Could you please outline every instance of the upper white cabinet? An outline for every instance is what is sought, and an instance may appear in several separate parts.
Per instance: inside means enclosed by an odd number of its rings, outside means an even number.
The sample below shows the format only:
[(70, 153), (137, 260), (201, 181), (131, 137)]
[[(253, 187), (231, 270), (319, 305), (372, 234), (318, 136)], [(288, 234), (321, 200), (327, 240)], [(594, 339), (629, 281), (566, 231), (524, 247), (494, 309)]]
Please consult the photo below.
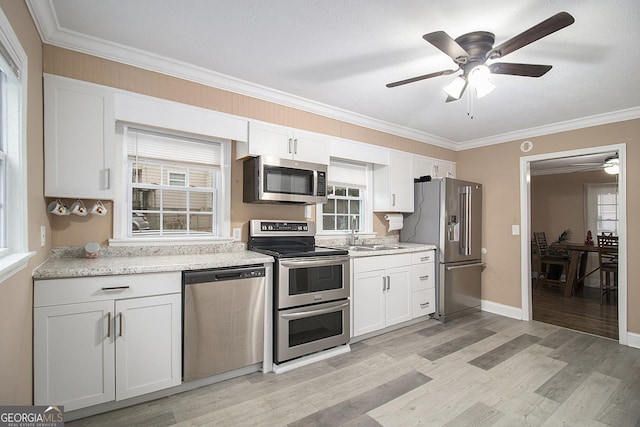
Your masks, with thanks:
[(428, 175), (432, 177), (448, 177), (455, 178), (456, 174), (456, 163), (445, 161), (423, 156), (414, 156), (413, 161), (413, 174), (415, 178)]
[(374, 197), (373, 210), (385, 212), (413, 212), (414, 208), (413, 163), (413, 154), (393, 150), (390, 152), (389, 165), (374, 165), (373, 183), (374, 185)]
[(44, 134), (45, 176), (44, 188), (45, 196), (58, 197), (101, 199), (113, 199), (114, 191), (111, 182), (114, 158), (114, 143), (115, 131), (113, 97), (106, 89), (100, 86), (45, 74), (44, 81)]
[(248, 142), (238, 142), (236, 146), (236, 158), (240, 159), (249, 156), (265, 155), (274, 157), (291, 159), (314, 163), (329, 164), (329, 156), (326, 141), (327, 137), (323, 135), (260, 122), (250, 122)]

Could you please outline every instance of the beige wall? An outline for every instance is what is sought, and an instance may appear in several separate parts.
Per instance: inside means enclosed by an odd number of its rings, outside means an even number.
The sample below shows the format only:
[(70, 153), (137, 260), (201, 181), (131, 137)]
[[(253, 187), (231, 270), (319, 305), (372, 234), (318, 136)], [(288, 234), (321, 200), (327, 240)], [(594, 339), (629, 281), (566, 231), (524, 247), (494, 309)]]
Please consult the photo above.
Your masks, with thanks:
[(0, 284), (0, 291), (3, 295), (0, 299), (0, 405), (8, 405), (15, 404), (28, 405), (32, 403), (32, 270), (44, 261), (49, 254), (50, 244), (40, 248), (40, 226), (44, 225), (47, 230), (47, 240), (50, 241), (50, 232), (43, 192), (43, 142), (42, 69), (42, 43), (24, 2), (12, 0), (0, 0), (0, 6), (10, 22), (28, 58), (27, 138), (28, 198), (28, 239), (29, 250), (36, 252), (25, 269)]
[[(564, 230), (569, 229), (573, 232), (571, 241), (580, 242), (585, 241), (586, 235), (584, 209), (584, 185), (598, 183), (616, 183), (616, 176), (605, 173), (603, 170), (586, 172), (536, 176), (531, 178), (531, 231), (545, 231), (549, 243), (555, 241)], [(595, 229), (592, 236), (595, 242)]]
[[(482, 280), (482, 297), (487, 300), (514, 307), (521, 307), (520, 258), (520, 236), (511, 236), (511, 224), (520, 224), (519, 158), (524, 155), (519, 149), (522, 140), (458, 152), (457, 169), (459, 178), (484, 183), (483, 216), (483, 244), (488, 251), (484, 258), (487, 264)], [(640, 258), (640, 247), (634, 244), (640, 237), (640, 224), (633, 220), (640, 208), (640, 187), (634, 184), (640, 181), (640, 170), (635, 165), (640, 164), (640, 120), (632, 120), (616, 123), (538, 137), (530, 139), (534, 144), (533, 150), (525, 155), (532, 155), (612, 144), (627, 143), (627, 209), (628, 261), (628, 331), (640, 334), (640, 312), (634, 308), (640, 304), (640, 286), (634, 278), (640, 274), (640, 266), (633, 261)]]

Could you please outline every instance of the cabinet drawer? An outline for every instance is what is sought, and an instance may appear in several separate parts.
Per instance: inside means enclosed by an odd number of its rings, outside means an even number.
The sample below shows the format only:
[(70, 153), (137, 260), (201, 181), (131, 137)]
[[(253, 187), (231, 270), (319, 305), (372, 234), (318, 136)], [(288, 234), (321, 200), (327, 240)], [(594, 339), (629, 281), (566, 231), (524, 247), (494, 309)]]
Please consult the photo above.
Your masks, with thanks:
[(353, 259), (353, 265), (354, 273), (358, 273), (363, 272), (411, 265), (411, 256), (410, 252), (405, 254), (401, 254), (373, 256), (359, 257)]
[(422, 316), (430, 314), (435, 313), (435, 288), (433, 288), (412, 293), (412, 318), (416, 318)]
[(118, 299), (132, 298), (181, 292), (181, 272), (150, 273), (144, 274), (84, 277), (43, 280), (37, 280), (34, 284), (34, 307)]
[(427, 251), (419, 252), (416, 252), (412, 253), (412, 264), (433, 263), (435, 255), (435, 251), (431, 250)]
[(425, 264), (413, 265), (411, 270), (412, 272), (412, 291), (418, 291), (427, 289), (434, 288), (435, 284), (434, 275), (434, 268), (433, 264)]

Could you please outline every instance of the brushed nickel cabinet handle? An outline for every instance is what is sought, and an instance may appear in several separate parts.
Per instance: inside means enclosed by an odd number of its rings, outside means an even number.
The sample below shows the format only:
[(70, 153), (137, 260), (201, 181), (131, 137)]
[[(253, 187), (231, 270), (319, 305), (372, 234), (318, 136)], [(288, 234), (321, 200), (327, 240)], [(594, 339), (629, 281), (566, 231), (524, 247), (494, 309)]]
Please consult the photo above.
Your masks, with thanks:
[(298, 140), (296, 137), (294, 140), (294, 154), (297, 154)]
[(428, 280), (429, 278), (429, 276), (427, 275), (423, 276), (418, 277), (421, 279), (419, 280)]
[(387, 290), (390, 290), (390, 285), (391, 279), (390, 281), (390, 276), (387, 276)]
[(383, 289), (382, 287), (383, 293), (387, 288), (387, 277), (385, 276), (382, 277), (383, 281)]
[(111, 336), (111, 312), (108, 312), (108, 320), (107, 337), (110, 338)]
[(420, 307), (423, 308), (428, 308), (430, 304), (431, 303), (427, 302), (425, 303), (420, 303)]
[(123, 336), (123, 314), (124, 313), (120, 312), (119, 317), (119, 335), (120, 337)]

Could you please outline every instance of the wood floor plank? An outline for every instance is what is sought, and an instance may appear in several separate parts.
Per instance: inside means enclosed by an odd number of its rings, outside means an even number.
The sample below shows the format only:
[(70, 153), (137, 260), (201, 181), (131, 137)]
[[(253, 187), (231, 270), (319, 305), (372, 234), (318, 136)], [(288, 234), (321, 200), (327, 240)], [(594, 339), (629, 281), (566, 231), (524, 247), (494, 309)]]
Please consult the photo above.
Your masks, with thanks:
[(526, 334), (524, 334), (517, 337), (470, 361), (469, 363), (484, 370), (488, 370), (492, 368), (517, 354), (531, 345), (539, 341), (539, 338)]

